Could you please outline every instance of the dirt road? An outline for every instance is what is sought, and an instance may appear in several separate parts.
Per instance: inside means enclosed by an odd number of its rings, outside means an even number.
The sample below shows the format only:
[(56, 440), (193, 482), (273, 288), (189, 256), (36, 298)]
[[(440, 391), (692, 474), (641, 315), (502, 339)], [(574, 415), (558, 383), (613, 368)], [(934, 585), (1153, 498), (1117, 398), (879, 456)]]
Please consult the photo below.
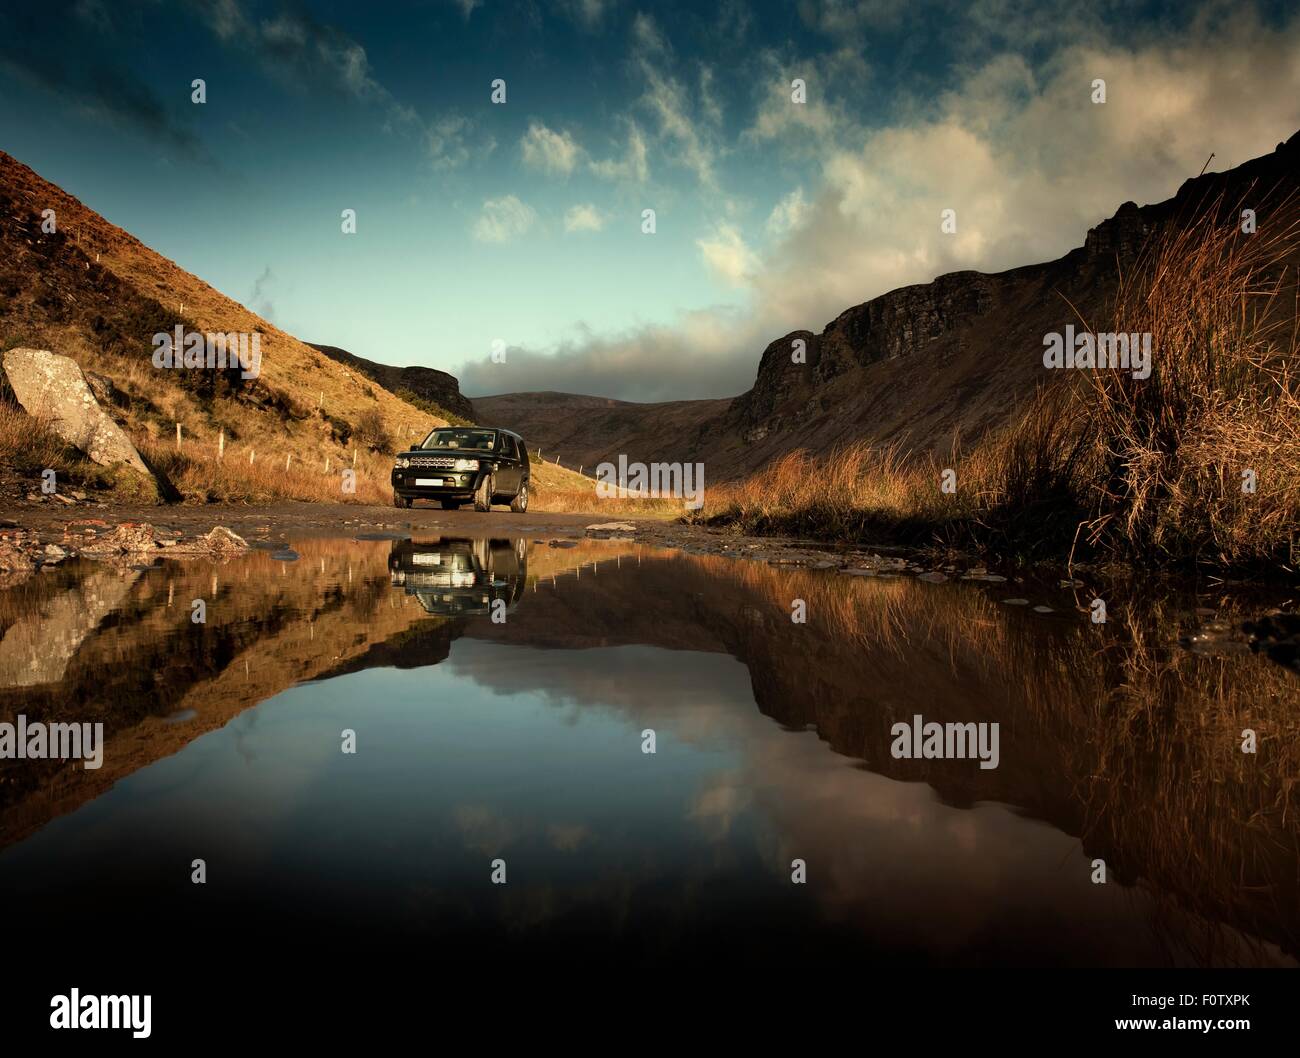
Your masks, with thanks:
[(371, 531), (444, 531), (469, 535), (492, 534), (509, 535), (538, 531), (553, 535), (582, 535), (586, 526), (611, 520), (607, 515), (533, 512), (518, 515), (502, 509), (482, 513), (467, 509), (449, 511), (431, 507), (416, 507), (408, 510), (391, 507), (288, 502), (259, 506), (196, 505), (129, 507), (92, 507), (52, 505), (0, 507), (0, 518), (24, 528), (41, 531), (61, 530), (68, 522), (99, 519), (111, 525), (127, 521), (144, 522), (186, 533), (203, 532), (221, 524), (244, 536), (257, 537), (270, 535), (343, 534)]

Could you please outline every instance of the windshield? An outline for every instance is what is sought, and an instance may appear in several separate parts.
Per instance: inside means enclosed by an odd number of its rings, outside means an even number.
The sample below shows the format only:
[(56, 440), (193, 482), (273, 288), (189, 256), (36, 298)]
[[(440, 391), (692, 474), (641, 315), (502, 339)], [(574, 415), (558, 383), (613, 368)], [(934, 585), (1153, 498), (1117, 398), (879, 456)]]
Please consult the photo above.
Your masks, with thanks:
[(439, 428), (432, 431), (419, 446), (420, 449), (456, 449), (489, 452), (493, 451), (496, 444), (497, 434), (495, 430), (470, 428)]

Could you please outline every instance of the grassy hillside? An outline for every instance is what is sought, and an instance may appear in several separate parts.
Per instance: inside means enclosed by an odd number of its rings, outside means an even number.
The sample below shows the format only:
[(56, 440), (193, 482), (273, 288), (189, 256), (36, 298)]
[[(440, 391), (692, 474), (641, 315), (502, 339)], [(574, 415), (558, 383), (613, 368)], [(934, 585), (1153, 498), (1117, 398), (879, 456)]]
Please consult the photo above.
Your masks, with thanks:
[[(67, 355), (110, 382), (108, 407), (144, 455), (189, 500), (325, 499), (387, 502), (389, 462), (383, 454), (444, 422), (301, 342), (154, 251), (8, 155), (0, 151), (0, 351), (24, 345)], [(261, 333), (262, 366), (257, 380), (242, 380), (237, 372), (159, 370), (151, 364), (153, 334), (179, 325), (197, 331)], [(67, 480), (138, 499), (148, 488), (125, 472), (104, 473), (46, 437), (37, 423), (24, 422), (8, 393), (0, 392), (8, 427), (0, 421), (0, 464), (12, 468), (32, 461), (18, 455), (24, 436), (44, 436), (46, 466), (62, 462)], [(342, 494), (340, 469), (355, 459), (356, 494)], [(42, 232), (42, 212), (54, 209), (56, 232)], [(224, 434), (224, 458), (219, 458), (219, 438)], [(183, 433), (177, 450), (176, 423)]]
[[(1255, 233), (1242, 233), (1239, 207), (1217, 199), (1186, 225), (1165, 229), (1124, 276), (1110, 312), (1080, 329), (1152, 335), (1152, 376), (1138, 380), (1125, 371), (1077, 371), (1025, 400), (1008, 423), (973, 443), (924, 460), (905, 459), (899, 450), (850, 441), (826, 459), (794, 451), (738, 485), (710, 491), (703, 517), (757, 531), (793, 532), (846, 540), (895, 541), (981, 547), (1018, 557), (1116, 557), (1141, 566), (1265, 567), (1294, 573), (1300, 566), (1300, 375), (1295, 367), (1300, 318), (1294, 275), (1300, 248), (1299, 195), (1291, 194), (1269, 209), (1270, 224)], [(944, 473), (952, 473), (950, 489), (941, 488)]]

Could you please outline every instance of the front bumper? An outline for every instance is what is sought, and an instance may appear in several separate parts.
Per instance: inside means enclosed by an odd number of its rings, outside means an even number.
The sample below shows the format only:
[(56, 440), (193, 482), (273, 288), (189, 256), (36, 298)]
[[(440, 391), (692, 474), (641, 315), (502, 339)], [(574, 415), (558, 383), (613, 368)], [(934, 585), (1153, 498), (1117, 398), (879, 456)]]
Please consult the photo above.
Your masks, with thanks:
[[(473, 496), (484, 471), (443, 471), (424, 468), (394, 468), (391, 473), (391, 484), (394, 492), (404, 497), (467, 498)], [(437, 481), (436, 486), (428, 482)]]

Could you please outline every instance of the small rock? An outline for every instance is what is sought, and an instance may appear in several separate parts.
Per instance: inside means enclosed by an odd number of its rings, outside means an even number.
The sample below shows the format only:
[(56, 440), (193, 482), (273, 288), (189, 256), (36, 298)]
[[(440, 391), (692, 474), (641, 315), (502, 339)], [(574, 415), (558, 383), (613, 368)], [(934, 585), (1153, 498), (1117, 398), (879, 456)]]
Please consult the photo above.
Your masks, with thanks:
[(943, 572), (932, 571), (918, 575), (917, 580), (933, 583), (944, 583), (949, 579)]
[(1011, 598), (1002, 600), (1006, 605), (1021, 606), (1028, 605), (1029, 600), (1022, 598)]

